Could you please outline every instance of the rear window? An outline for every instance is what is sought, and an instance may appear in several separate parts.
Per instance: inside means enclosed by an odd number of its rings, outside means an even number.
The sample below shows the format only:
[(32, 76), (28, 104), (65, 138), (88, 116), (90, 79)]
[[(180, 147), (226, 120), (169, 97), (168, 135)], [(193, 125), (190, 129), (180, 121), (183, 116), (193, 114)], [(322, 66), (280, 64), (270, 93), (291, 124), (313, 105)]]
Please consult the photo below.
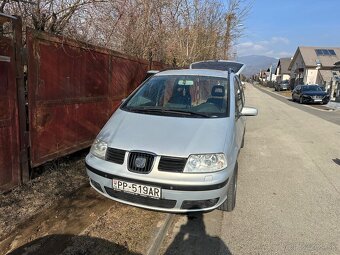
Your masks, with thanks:
[(302, 86), (302, 91), (322, 91), (322, 90), (319, 86), (313, 85), (305, 85), (307, 86)]

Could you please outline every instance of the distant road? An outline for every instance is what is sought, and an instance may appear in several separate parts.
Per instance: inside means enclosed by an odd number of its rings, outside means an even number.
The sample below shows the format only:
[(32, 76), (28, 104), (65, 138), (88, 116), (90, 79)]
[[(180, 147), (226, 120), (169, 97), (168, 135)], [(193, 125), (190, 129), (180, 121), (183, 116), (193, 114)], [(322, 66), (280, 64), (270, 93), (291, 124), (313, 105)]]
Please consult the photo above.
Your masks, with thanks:
[[(329, 121), (338, 125), (340, 125), (340, 111), (324, 111), (320, 110), (297, 103), (280, 96), (274, 93), (272, 93), (263, 88), (257, 86), (253, 86), (261, 91), (273, 97), (282, 102), (284, 102), (289, 105), (309, 113), (317, 116), (325, 120)], [(248, 84), (248, 86), (252, 86), (253, 85)]]

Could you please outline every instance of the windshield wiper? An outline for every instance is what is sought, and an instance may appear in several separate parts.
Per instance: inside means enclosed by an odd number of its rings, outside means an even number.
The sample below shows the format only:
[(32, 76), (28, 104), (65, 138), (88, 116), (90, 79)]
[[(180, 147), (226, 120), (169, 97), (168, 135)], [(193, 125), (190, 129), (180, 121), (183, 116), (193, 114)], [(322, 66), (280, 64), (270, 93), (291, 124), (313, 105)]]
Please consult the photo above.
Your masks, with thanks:
[(166, 111), (176, 113), (187, 115), (192, 115), (208, 118), (211, 116), (201, 113), (199, 113), (191, 111), (178, 110), (176, 109), (177, 110), (169, 109), (164, 109), (164, 111)]
[(135, 112), (143, 112), (148, 113), (146, 112), (155, 113), (168, 113), (184, 115), (190, 116), (191, 115), (203, 117), (208, 118), (211, 116), (201, 113), (194, 112), (190, 111), (187, 111), (175, 109), (171, 109), (155, 108), (141, 108), (137, 107), (139, 108), (126, 108), (130, 111)]

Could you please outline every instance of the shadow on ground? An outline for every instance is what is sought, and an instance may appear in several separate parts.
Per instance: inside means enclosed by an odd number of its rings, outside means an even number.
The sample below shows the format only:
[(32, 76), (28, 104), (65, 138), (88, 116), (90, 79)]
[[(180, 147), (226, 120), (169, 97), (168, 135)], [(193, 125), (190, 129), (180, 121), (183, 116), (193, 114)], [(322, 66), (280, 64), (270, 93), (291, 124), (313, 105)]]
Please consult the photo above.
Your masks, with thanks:
[(188, 219), (187, 224), (181, 226), (180, 231), (176, 236), (164, 254), (167, 255), (181, 255), (179, 254), (194, 255), (204, 254), (211, 255), (219, 254), (228, 255), (232, 255), (228, 248), (220, 238), (216, 237), (209, 236), (206, 232), (205, 225), (203, 221), (203, 214), (198, 213), (194, 214), (188, 215)]
[(126, 255), (140, 255), (142, 254), (129, 251), (128, 247), (116, 244), (103, 239), (92, 237), (87, 236), (67, 235), (49, 235), (44, 237), (37, 239), (18, 248), (7, 254), (14, 255), (23, 255), (21, 254), (30, 255), (55, 255), (59, 254), (68, 255), (105, 255), (109, 254)]

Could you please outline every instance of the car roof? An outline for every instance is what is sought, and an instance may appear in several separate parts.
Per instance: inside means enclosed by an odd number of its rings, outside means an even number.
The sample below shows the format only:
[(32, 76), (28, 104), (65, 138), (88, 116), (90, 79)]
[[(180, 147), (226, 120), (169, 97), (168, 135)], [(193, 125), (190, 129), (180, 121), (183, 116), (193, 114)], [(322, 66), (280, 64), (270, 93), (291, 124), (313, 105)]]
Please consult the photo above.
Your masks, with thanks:
[(206, 76), (217, 77), (228, 78), (228, 72), (226, 71), (222, 71), (206, 69), (181, 69), (179, 70), (169, 70), (160, 72), (154, 75), (155, 76), (159, 76), (178, 75), (189, 75)]

